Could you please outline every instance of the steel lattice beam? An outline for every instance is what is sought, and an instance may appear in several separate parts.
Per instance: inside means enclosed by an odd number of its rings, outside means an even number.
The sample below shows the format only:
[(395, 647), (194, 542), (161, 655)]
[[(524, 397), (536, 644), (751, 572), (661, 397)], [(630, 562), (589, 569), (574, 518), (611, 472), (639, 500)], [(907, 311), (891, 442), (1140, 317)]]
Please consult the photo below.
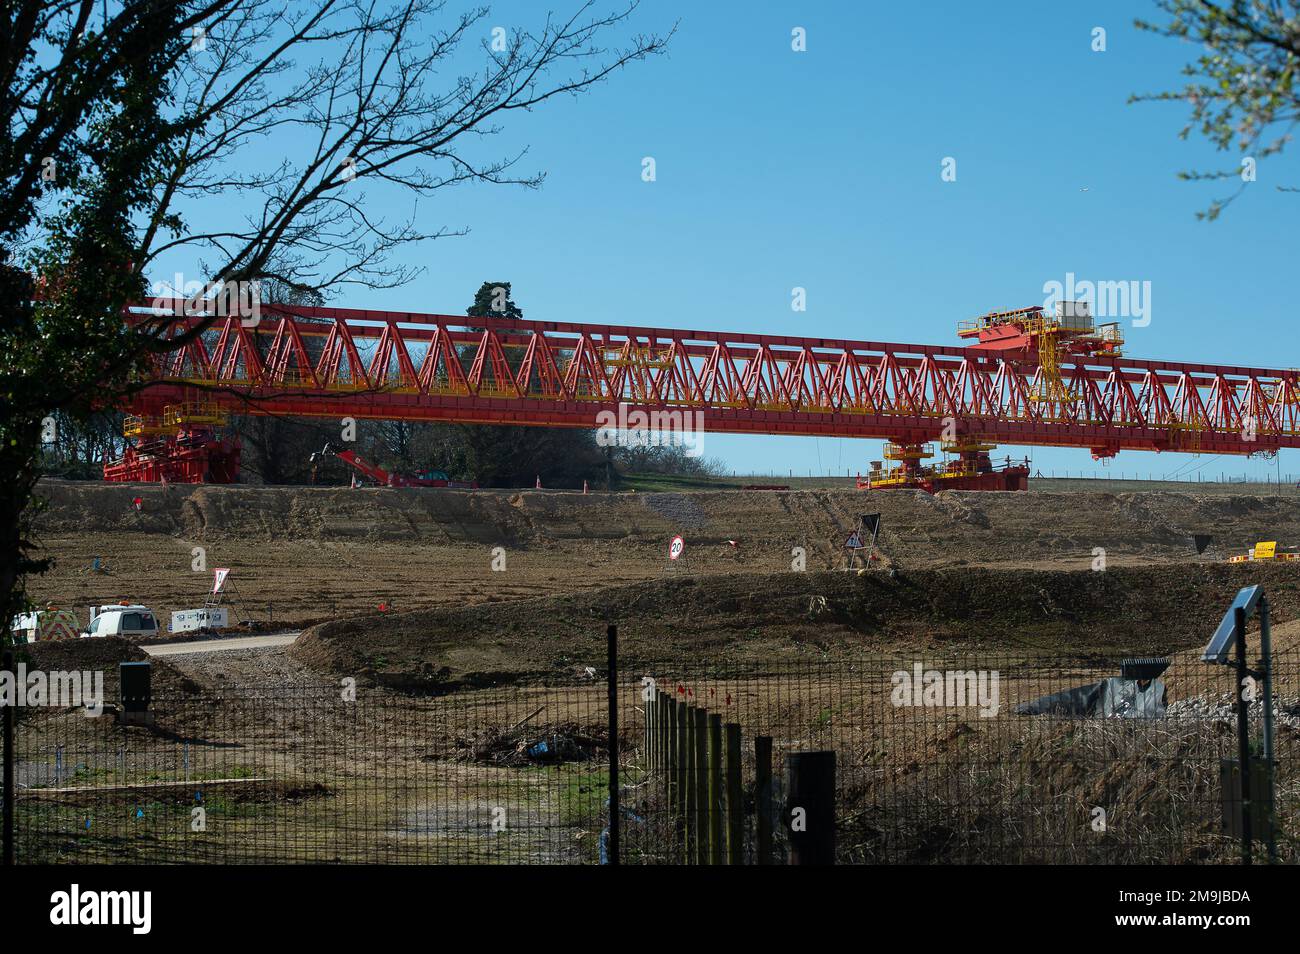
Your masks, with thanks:
[[(236, 317), (220, 318), (199, 338), (155, 359), (155, 382), (135, 399), (135, 409), (145, 411), (182, 400), (211, 400), (243, 413), (596, 428), (599, 412), (617, 413), (620, 403), (648, 412), (699, 411), (704, 431), (875, 438), (914, 442), (938, 439), (951, 419), (959, 430), (997, 443), (1086, 447), (1104, 455), (1127, 449), (1243, 454), (1300, 446), (1300, 372), (1109, 357), (1063, 361), (1060, 370), (1069, 398), (1051, 403), (1032, 400), (1041, 372), (1035, 360), (1015, 361), (971, 348), (326, 308), (263, 308), (259, 323), (249, 328)], [(177, 320), (177, 332), (198, 320)]]

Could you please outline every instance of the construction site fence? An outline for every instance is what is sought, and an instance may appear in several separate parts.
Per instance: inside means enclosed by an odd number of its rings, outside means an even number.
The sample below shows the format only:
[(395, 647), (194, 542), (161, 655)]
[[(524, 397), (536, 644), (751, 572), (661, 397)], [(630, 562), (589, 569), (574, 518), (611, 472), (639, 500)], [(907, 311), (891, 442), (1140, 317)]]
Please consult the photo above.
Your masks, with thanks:
[[(1237, 674), (1179, 653), (1162, 675), (1142, 686), (1120, 677), (1120, 660), (978, 654), (951, 658), (877, 655), (771, 664), (625, 659), (610, 685), (604, 659), (543, 681), (412, 694), (341, 680), (338, 685), (202, 688), (184, 683), (155, 686), (144, 712), (116, 694), (95, 717), (79, 706), (6, 706), (5, 800), (11, 857), (20, 863), (436, 863), (593, 864), (612, 861), (653, 864), (920, 863), (1237, 863), (1243, 859), (1242, 823), (1250, 824), (1253, 862), (1300, 862), (1300, 654), (1288, 650), (1272, 659), (1272, 758), (1265, 758), (1263, 689), (1248, 684), (1251, 762), (1248, 806), (1240, 798)], [(617, 810), (611, 810), (611, 753), (618, 767)], [(610, 736), (610, 698), (615, 699), (616, 736)]]

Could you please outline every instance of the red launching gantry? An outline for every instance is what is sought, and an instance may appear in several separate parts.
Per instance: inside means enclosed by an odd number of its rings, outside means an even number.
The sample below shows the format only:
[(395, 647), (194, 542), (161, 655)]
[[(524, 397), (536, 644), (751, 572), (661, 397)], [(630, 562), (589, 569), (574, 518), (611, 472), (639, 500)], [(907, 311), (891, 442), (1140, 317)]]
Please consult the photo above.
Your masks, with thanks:
[[(704, 431), (885, 439), (892, 468), (877, 467), (859, 483), (865, 487), (1024, 489), (1028, 464), (1000, 461), (992, 452), (998, 444), (1089, 448), (1096, 459), (1131, 450), (1253, 455), (1300, 446), (1300, 371), (1143, 360), (1124, 357), (1118, 325), (1095, 325), (1080, 304), (1065, 302), (1049, 317), (1041, 306), (986, 314), (957, 329), (969, 346), (942, 346), (295, 306), (262, 306), (261, 320), (249, 327), (236, 316), (219, 318), (202, 335), (154, 358), (153, 382), (132, 399), (133, 420), (160, 421), (169, 432), (140, 429), (126, 457), (105, 467), (106, 480), (231, 481), (237, 476), (238, 447), (218, 437), (219, 412), (596, 428), (599, 415), (626, 405), (662, 420), (693, 418)], [(954, 460), (926, 466), (935, 441)], [(179, 317), (173, 328), (178, 334), (201, 319)]]

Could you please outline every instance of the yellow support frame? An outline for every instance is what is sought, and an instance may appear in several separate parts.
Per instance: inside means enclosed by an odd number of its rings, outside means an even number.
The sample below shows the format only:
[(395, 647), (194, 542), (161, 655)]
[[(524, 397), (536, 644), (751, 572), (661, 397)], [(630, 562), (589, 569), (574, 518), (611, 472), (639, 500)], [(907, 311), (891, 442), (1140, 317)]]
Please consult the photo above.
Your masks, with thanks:
[(1040, 365), (1041, 381), (1030, 390), (1030, 399), (1037, 402), (1054, 402), (1063, 404), (1073, 400), (1074, 396), (1065, 386), (1060, 369), (1058, 341), (1059, 326), (1053, 321), (1041, 318), (1037, 318), (1025, 325), (1025, 331), (1036, 339)]
[[(915, 445), (902, 445), (892, 442), (886, 442), (884, 449), (884, 458), (890, 460), (914, 460), (927, 459), (935, 456), (932, 444), (926, 443)], [(915, 446), (916, 450), (908, 449)]]
[(169, 427), (187, 425), (205, 425), (216, 426), (225, 425), (230, 417), (228, 411), (218, 405), (205, 402), (187, 402), (177, 405), (169, 405), (164, 408), (163, 424)]

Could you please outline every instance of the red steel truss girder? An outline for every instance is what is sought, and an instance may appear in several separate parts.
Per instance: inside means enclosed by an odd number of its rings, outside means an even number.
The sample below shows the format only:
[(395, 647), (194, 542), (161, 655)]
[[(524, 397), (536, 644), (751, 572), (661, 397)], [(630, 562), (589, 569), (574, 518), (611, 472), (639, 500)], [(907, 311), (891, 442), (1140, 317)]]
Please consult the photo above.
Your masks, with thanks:
[(1300, 445), (1300, 372), (1110, 357), (1065, 361), (1060, 370), (1069, 400), (1042, 403), (1031, 398), (1042, 374), (1033, 360), (1019, 362), (970, 348), (372, 311), (334, 308), (264, 308), (259, 324), (246, 328), (238, 318), (219, 318), (203, 337), (155, 361), (156, 382), (135, 401), (143, 408), (199, 397), (248, 413), (591, 427), (602, 410), (616, 412), (620, 402), (649, 412), (700, 411), (705, 431), (929, 440), (939, 437), (949, 417), (961, 431), (1004, 443), (1241, 454)]

